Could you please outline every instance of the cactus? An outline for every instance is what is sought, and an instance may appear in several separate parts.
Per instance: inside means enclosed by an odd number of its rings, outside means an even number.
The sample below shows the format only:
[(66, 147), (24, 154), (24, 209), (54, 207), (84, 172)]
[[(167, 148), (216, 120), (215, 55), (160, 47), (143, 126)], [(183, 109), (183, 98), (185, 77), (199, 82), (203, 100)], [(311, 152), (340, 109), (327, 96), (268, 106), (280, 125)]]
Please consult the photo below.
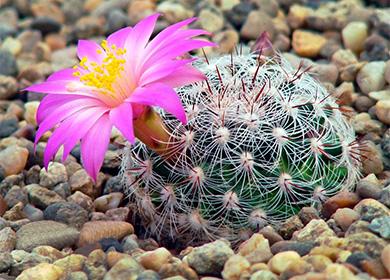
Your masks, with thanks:
[(164, 154), (156, 153), (140, 142), (125, 149), (122, 167), (122, 176), (131, 204), (149, 233), (159, 238), (167, 238), (192, 244), (222, 237), (234, 241), (244, 239), (251, 233), (268, 224), (275, 224), (298, 212), (303, 206), (316, 205), (343, 189), (351, 189), (359, 176), (360, 160), (359, 144), (355, 139), (354, 132), (336, 101), (321, 84), (308, 74), (309, 69), (301, 65), (295, 70), (279, 53), (269, 57), (253, 53), (247, 53), (201, 60), (194, 64), (207, 76), (207, 80), (180, 88), (178, 92), (186, 109), (188, 123), (184, 125), (163, 110), (159, 111), (169, 134), (169, 143), (163, 143), (166, 150)]

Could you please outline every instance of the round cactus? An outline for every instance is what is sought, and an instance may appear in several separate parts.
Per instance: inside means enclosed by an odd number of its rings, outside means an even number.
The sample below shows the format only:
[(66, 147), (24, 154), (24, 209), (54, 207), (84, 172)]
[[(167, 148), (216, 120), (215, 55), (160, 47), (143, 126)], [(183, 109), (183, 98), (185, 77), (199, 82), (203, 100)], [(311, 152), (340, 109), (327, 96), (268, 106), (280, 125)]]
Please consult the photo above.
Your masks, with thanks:
[(352, 129), (335, 100), (322, 85), (307, 73), (308, 69), (300, 65), (296, 70), (279, 54), (270, 57), (250, 53), (227, 56), (199, 61), (195, 64), (207, 77), (206, 81), (179, 88), (178, 92), (186, 109), (188, 123), (184, 125), (167, 113), (159, 112), (170, 135), (169, 143), (163, 143), (168, 147), (163, 155), (154, 152), (140, 142), (126, 149), (122, 167), (123, 178), (131, 203), (146, 229), (152, 234), (161, 238), (170, 238), (189, 244), (223, 237), (232, 241), (239, 240), (269, 223), (276, 223), (298, 212), (303, 206), (314, 205), (342, 190), (352, 188), (359, 175), (360, 160), (359, 147)]

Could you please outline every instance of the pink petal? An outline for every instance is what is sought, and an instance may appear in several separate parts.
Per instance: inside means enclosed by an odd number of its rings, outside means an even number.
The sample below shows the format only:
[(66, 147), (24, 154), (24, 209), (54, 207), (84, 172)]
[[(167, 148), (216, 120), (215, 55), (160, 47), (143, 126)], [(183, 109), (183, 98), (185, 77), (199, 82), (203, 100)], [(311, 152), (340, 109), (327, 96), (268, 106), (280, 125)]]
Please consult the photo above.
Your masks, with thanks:
[(76, 71), (78, 70), (76, 70), (71, 68), (68, 68), (55, 72), (52, 74), (47, 78), (47, 82), (48, 81), (64, 80), (68, 81), (76, 80), (80, 79), (72, 74)]
[(81, 140), (81, 156), (84, 167), (89, 175), (96, 181), (97, 175), (103, 163), (104, 157), (109, 143), (112, 126), (107, 113), (99, 118), (99, 119), (88, 131), (85, 136)]
[(124, 137), (131, 143), (134, 143), (135, 139), (133, 127), (133, 120), (132, 105), (129, 103), (124, 103), (119, 106), (111, 110), (109, 114), (110, 120), (113, 124), (113, 125), (119, 129)]
[(195, 68), (190, 65), (186, 65), (177, 69), (172, 73), (158, 80), (157, 80), (153, 82), (166, 84), (174, 88), (183, 86), (187, 84), (196, 82), (201, 81), (205, 79), (205, 75), (201, 72)]
[(127, 38), (131, 33), (132, 29), (132, 27), (125, 27), (113, 33), (107, 37), (108, 44), (111, 45), (115, 45), (119, 48), (123, 48)]
[(162, 108), (173, 115), (177, 117), (182, 123), (186, 123), (186, 115), (183, 106), (179, 97), (175, 91), (170, 87), (164, 84), (152, 84), (147, 87), (141, 88), (137, 88), (128, 99), (129, 102), (136, 104), (141, 104), (151, 106), (157, 106)]
[(71, 124), (69, 129), (67, 132), (68, 137), (66, 139), (63, 144), (64, 148), (62, 159), (62, 161), (65, 161), (70, 152), (80, 139), (84, 137), (87, 132), (96, 122), (102, 115), (109, 110), (105, 108), (96, 107), (92, 107), (78, 112), (71, 117), (67, 119), (64, 123), (70, 122)]
[(125, 47), (129, 52), (129, 56), (134, 56), (134, 53), (138, 55), (138, 51), (144, 49), (149, 40), (155, 26), (159, 14), (154, 14), (145, 18), (135, 25), (127, 38), (125, 42)]
[[(24, 89), (29, 91), (36, 92), (51, 94), (72, 95), (85, 96), (96, 98), (98, 97), (94, 94), (90, 92), (86, 91), (69, 91), (67, 86), (68, 86), (71, 82), (64, 80), (59, 80), (55, 81), (49, 81), (38, 84), (34, 84)], [(79, 86), (82, 86), (81, 82)]]
[(186, 64), (191, 62), (195, 60), (196, 59), (190, 59), (186, 60), (172, 60), (165, 63), (157, 64), (155, 64), (148, 68), (143, 72), (141, 78), (140, 76), (139, 86), (143, 86), (147, 84), (163, 78), (169, 75), (177, 69), (184, 66)]
[[(86, 57), (91, 61), (99, 63), (101, 62), (104, 56), (104, 51), (101, 46), (99, 46), (96, 42), (89, 40), (79, 40), (78, 42), (77, 51), (77, 55), (80, 60)], [(101, 50), (101, 54), (98, 54), (97, 50)]]

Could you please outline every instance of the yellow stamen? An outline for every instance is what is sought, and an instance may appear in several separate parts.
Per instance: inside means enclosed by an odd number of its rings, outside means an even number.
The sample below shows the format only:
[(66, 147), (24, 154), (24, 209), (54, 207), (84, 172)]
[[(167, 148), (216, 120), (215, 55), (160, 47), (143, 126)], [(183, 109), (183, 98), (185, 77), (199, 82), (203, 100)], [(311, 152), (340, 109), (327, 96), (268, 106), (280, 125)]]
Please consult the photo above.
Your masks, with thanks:
[(83, 74), (79, 71), (74, 72), (73, 75), (79, 77), (81, 82), (88, 86), (103, 90), (102, 93), (107, 94), (114, 92), (113, 85), (119, 76), (120, 77), (124, 69), (125, 60), (123, 56), (127, 51), (114, 45), (109, 46), (107, 41), (103, 40), (101, 44), (103, 50), (99, 49), (96, 51), (98, 54), (102, 54), (104, 49), (105, 56), (101, 63), (99, 64), (95, 62), (90, 62), (87, 57), (83, 57), (78, 65), (73, 68), (78, 69), (80, 67), (88, 73)]

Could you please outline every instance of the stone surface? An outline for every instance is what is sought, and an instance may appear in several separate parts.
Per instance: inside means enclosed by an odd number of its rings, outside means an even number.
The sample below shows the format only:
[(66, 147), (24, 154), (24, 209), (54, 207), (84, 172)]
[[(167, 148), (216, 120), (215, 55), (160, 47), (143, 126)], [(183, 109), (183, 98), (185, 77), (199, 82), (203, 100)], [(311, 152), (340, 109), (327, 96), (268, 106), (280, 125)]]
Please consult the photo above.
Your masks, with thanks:
[(40, 174), (40, 185), (47, 188), (52, 188), (56, 185), (60, 183), (68, 182), (68, 178), (65, 166), (63, 164), (55, 162), (51, 162), (53, 163), (50, 163), (47, 172), (45, 169), (41, 169)]
[(146, 252), (140, 255), (138, 258), (139, 263), (146, 269), (150, 269), (155, 271), (158, 272), (164, 264), (168, 263), (172, 257), (171, 253), (165, 248), (158, 248), (158, 249), (151, 251)]
[(272, 19), (265, 13), (261, 11), (253, 11), (251, 12), (250, 12), (245, 22), (240, 31), (241, 36), (246, 39), (252, 40), (256, 40), (262, 33), (266, 31), (270, 34), (271, 38), (273, 37), (275, 32), (275, 28), (272, 22)]
[(300, 260), (300, 258), (299, 254), (293, 251), (284, 251), (286, 252), (281, 252), (272, 257), (269, 262), (268, 265), (271, 271), (277, 274), (281, 273), (287, 269), (291, 263), (296, 262)]
[(358, 85), (362, 92), (369, 95), (369, 92), (382, 90), (385, 84), (384, 73), (386, 64), (382, 61), (374, 61), (366, 64), (359, 72), (356, 79)]
[(322, 214), (325, 218), (329, 218), (337, 209), (346, 207), (351, 208), (355, 206), (359, 201), (360, 200), (357, 194), (345, 191), (343, 191), (332, 197), (327, 200), (323, 205), (322, 210)]
[(295, 52), (299, 55), (305, 57), (309, 57), (309, 58), (318, 56), (321, 49), (324, 45), (326, 43), (326, 39), (321, 35), (306, 31), (301, 30), (297, 30), (293, 32), (292, 42), (292, 46)]
[(253, 234), (250, 239), (249, 239), (240, 245), (237, 253), (243, 256), (252, 264), (254, 263), (267, 262), (273, 255), (271, 252), (268, 240), (261, 234)]
[(333, 237), (337, 236), (335, 234), (329, 227), (324, 220), (316, 219), (318, 220), (313, 220), (308, 223), (304, 228), (296, 232), (293, 236), (292, 240), (299, 241), (299, 242), (306, 241), (313, 241), (315, 242), (325, 238)]
[(17, 237), (16, 238), (16, 234), (10, 227), (6, 227), (0, 230), (0, 252), (10, 252), (15, 248)]
[(55, 265), (62, 268), (63, 270), (68, 272), (71, 271), (81, 271), (83, 268), (86, 257), (78, 254), (72, 254), (70, 255), (65, 257), (57, 260), (53, 263)]
[(109, 280), (130, 279), (138, 279), (137, 276), (140, 275), (143, 270), (143, 269), (137, 261), (130, 257), (124, 257), (115, 264), (107, 273), (104, 277), (104, 280)]
[(342, 36), (344, 45), (346, 48), (351, 50), (356, 53), (359, 53), (364, 50), (364, 43), (368, 35), (368, 27), (366, 23), (364, 22), (351, 22), (345, 26), (342, 31)]
[(47, 189), (36, 184), (32, 184), (25, 187), (28, 193), (29, 200), (31, 204), (40, 208), (43, 209), (47, 208), (50, 205), (58, 202), (62, 202), (63, 200), (64, 199), (55, 192)]
[(39, 280), (43, 279), (52, 280), (61, 280), (64, 274), (65, 273), (63, 269), (52, 264), (45, 263), (41, 263), (34, 267), (28, 269), (22, 272), (16, 279), (19, 280)]
[(38, 221), (29, 223), (23, 226), (18, 230), (16, 234), (17, 236), (16, 249), (30, 251), (34, 248), (41, 245), (48, 245), (53, 247), (57, 249), (61, 249), (65, 247), (71, 246), (75, 244), (79, 236), (79, 232), (75, 229), (64, 224), (52, 221)]
[(219, 275), (223, 269), (225, 263), (234, 253), (229, 244), (222, 240), (218, 240), (211, 243), (208, 243), (202, 246), (193, 248), (189, 254), (185, 256), (184, 261), (188, 263), (197, 273), (202, 274)]
[(77, 204), (68, 202), (58, 202), (48, 206), (44, 211), (44, 216), (46, 220), (51, 220), (63, 223), (79, 229), (88, 221), (88, 212), (83, 208)]
[(382, 250), (381, 255), (381, 260), (387, 271), (390, 275), (390, 244), (389, 244)]
[(12, 145), (1, 151), (0, 152), (0, 167), (2, 168), (4, 176), (7, 176), (20, 173), (25, 167), (26, 165), (29, 153), (28, 149), (14, 145)]
[(248, 271), (250, 267), (250, 263), (246, 258), (239, 255), (232, 255), (226, 262), (224, 266), (224, 268), (221, 274), (222, 274), (223, 279), (230, 280), (239, 280), (242, 275), (248, 272)]

